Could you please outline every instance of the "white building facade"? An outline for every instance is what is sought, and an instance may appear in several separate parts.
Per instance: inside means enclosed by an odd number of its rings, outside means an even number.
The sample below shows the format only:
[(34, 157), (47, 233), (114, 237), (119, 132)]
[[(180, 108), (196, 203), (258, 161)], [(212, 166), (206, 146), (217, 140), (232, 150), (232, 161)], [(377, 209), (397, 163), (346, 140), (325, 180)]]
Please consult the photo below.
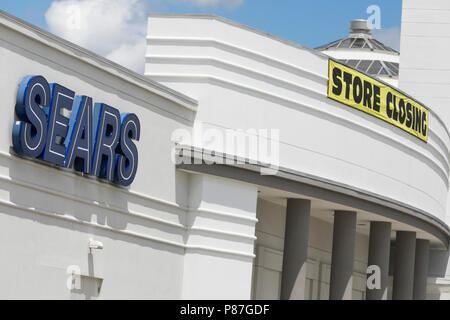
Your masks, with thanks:
[[(328, 98), (327, 92), (329, 56), (319, 52), (216, 16), (149, 15), (145, 76), (141, 76), (2, 12), (0, 18), (1, 93), (3, 106), (0, 147), (1, 170), (0, 215), (0, 258), (5, 272), (0, 275), (0, 298), (118, 299), (448, 299), (448, 249), (450, 234), (448, 219), (450, 137), (445, 113), (431, 101), (423, 100), (429, 110), (427, 143), (384, 121)], [(108, 181), (112, 160), (95, 157), (106, 169), (104, 177), (48, 163), (43, 156), (23, 156), (12, 138), (14, 129), (25, 120), (20, 108), (23, 79), (29, 75), (42, 76), (50, 85), (49, 97), (55, 95), (54, 82), (74, 92), (73, 96), (91, 97), (95, 111), (101, 102), (121, 112), (120, 142), (114, 150), (115, 166)], [(136, 176), (129, 186), (117, 185), (119, 159), (127, 171), (137, 158)], [(127, 114), (134, 114), (140, 123), (140, 134), (123, 129)], [(67, 119), (66, 126), (77, 128), (78, 120), (66, 104), (58, 115)], [(92, 133), (105, 132), (105, 140), (114, 136), (113, 125), (100, 132), (98, 125), (106, 116), (93, 124)], [(61, 133), (53, 143), (70, 150), (71, 141)], [(136, 145), (135, 158), (125, 152), (126, 136)], [(90, 138), (92, 152), (108, 146)], [(45, 114), (47, 102), (34, 97), (35, 103)], [(399, 87), (416, 99), (416, 91), (402, 86), (402, 74)], [(371, 274), (378, 276), (374, 287), (366, 285)], [(401, 67), (408, 50), (402, 41)], [(40, 135), (30, 129), (30, 139)]]

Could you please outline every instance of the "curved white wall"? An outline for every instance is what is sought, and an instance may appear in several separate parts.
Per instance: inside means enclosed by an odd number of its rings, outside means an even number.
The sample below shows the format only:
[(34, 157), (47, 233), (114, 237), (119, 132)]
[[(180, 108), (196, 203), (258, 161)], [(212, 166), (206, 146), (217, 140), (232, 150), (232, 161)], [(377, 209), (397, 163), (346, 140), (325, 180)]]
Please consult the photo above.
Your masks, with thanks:
[[(448, 55), (450, 40), (450, 27), (448, 23), (450, 16), (450, 2), (443, 0), (422, 1), (414, 0), (403, 0), (402, 12), (401, 41), (401, 48), (402, 56), (400, 66), (399, 87), (415, 94), (420, 100), (434, 108), (442, 118), (448, 126), (450, 122), (449, 104), (450, 100), (450, 87), (449, 78), (450, 62)], [(450, 223), (450, 215), (447, 215), (447, 223)], [(448, 202), (450, 203), (450, 193)]]
[[(223, 299), (250, 299), (257, 196), (256, 186), (226, 179), (189, 174), (176, 169), (172, 156), (174, 145), (171, 139), (173, 132), (180, 129), (191, 130), (197, 106), (196, 101), (13, 17), (0, 11), (0, 75), (2, 107), (0, 146), (0, 259), (4, 271), (0, 275), (0, 298), (69, 299), (182, 299), (212, 298)], [(43, 76), (51, 83), (55, 82), (72, 90), (78, 95), (91, 96), (94, 102), (103, 102), (124, 112), (135, 113), (141, 122), (140, 142), (136, 142), (139, 156), (139, 163), (135, 180), (129, 187), (123, 188), (33, 159), (25, 159), (12, 152), (12, 128), (15, 118), (16, 95), (20, 81), (29, 74)], [(66, 285), (75, 270), (81, 273), (81, 287), (71, 290)], [(103, 249), (88, 250), (89, 238), (103, 243)]]
[[(168, 93), (149, 81), (65, 42), (1, 13), (0, 18), (0, 75), (2, 107), (0, 145), (0, 239), (2, 246), (0, 257), (3, 267), (0, 279), (1, 285), (0, 298), (67, 299), (76, 297), (97, 298), (98, 292), (91, 296), (81, 288), (79, 293), (69, 290), (66, 285), (69, 275), (67, 271), (69, 266), (78, 266), (85, 281), (103, 281), (99, 297), (106, 299), (129, 298), (181, 298), (185, 245), (184, 208), (177, 203), (176, 181), (178, 177), (170, 157), (171, 152), (170, 135), (175, 128), (188, 127), (194, 112), (186, 107), (195, 108), (195, 102), (176, 103), (177, 95)], [(30, 74), (44, 76), (50, 83), (55, 82), (74, 90), (78, 95), (88, 95), (96, 102), (104, 102), (124, 112), (135, 112), (141, 121), (141, 139), (137, 144), (139, 155), (139, 165), (135, 181), (130, 188), (125, 189), (87, 177), (83, 177), (69, 170), (60, 169), (32, 160), (27, 160), (11, 154), (11, 137), (14, 120), (17, 89), (22, 78)], [(103, 250), (94, 250), (89, 255), (88, 244), (89, 238), (103, 242)]]
[[(448, 187), (450, 137), (441, 122), (431, 113), (429, 121), (429, 138), (428, 145), (389, 124), (356, 110), (328, 99), (326, 94), (328, 61), (325, 55), (318, 54), (309, 49), (217, 17), (203, 16), (149, 15), (146, 61), (146, 75), (198, 100), (199, 106), (195, 121), (201, 121), (203, 126), (221, 130), (228, 129), (272, 128), (280, 129), (280, 166), (344, 184), (356, 189), (361, 189), (402, 203), (424, 211), (441, 219), (445, 218)], [(222, 151), (220, 145), (202, 145)]]

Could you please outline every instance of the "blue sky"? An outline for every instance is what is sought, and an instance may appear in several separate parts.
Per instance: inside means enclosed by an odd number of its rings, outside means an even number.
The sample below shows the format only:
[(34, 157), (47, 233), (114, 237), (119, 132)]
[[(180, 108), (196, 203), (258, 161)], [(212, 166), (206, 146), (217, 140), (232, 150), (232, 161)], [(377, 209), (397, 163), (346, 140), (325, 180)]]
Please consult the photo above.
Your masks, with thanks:
[[(167, 12), (184, 13), (188, 12), (199, 13), (214, 13), (267, 32), (299, 43), (311, 47), (316, 47), (321, 45), (346, 36), (349, 28), (349, 21), (355, 19), (366, 19), (369, 15), (365, 12), (369, 6), (374, 4), (379, 6), (381, 10), (381, 23), (382, 28), (400, 27), (401, 21), (401, 0), (312, 0), (244, 0), (240, 6), (233, 10), (222, 8), (200, 8), (192, 6), (186, 6), (166, 5)], [(164, 9), (156, 8), (160, 11), (164, 13)]]
[[(9, 13), (98, 53), (120, 61), (120, 57), (128, 47), (135, 48), (133, 43), (122, 43), (120, 38), (107, 35), (108, 30), (103, 30), (92, 21), (106, 19), (107, 7), (111, 7), (114, 3), (118, 6), (111, 12), (115, 15), (119, 7), (123, 7), (124, 15), (132, 14), (134, 23), (120, 16), (117, 23), (121, 30), (129, 29), (127, 33), (134, 32), (138, 34), (141, 29), (145, 33), (145, 17), (147, 12), (181, 13), (210, 13), (219, 15), (309, 47), (315, 47), (346, 36), (348, 32), (350, 20), (369, 17), (365, 10), (371, 5), (378, 5), (381, 10), (381, 30), (376, 31), (376, 36), (382, 41), (398, 50), (400, 23), (401, 25), (401, 0), (345, 0), (341, 1), (331, 0), (210, 0), (37, 0), (1, 0), (0, 8)], [(61, 23), (58, 19), (63, 19), (68, 6), (79, 4), (86, 22), (83, 25), (84, 29), (77, 34), (68, 30), (62, 30)], [(90, 38), (98, 38), (99, 34), (107, 41), (111, 44), (110, 52), (102, 52)], [(114, 46), (120, 46), (124, 45), (120, 52), (113, 52)], [(141, 38), (135, 37), (137, 42)], [(109, 45), (102, 44), (102, 48)], [(100, 33), (95, 34), (95, 29)]]

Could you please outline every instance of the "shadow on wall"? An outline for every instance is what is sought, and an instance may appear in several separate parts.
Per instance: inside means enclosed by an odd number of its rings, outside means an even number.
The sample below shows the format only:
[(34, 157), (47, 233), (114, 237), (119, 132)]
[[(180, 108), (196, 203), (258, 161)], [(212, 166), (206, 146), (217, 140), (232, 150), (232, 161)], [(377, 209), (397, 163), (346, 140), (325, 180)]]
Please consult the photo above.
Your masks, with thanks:
[(98, 298), (100, 294), (103, 281), (101, 278), (95, 277), (94, 266), (94, 259), (93, 255), (90, 251), (88, 254), (88, 276), (82, 275), (74, 279), (73, 284), (74, 286), (70, 293), (71, 300), (90, 300)]
[[(179, 234), (180, 230), (148, 220), (129, 215), (129, 208), (143, 208), (151, 217), (153, 212), (162, 211), (175, 215), (181, 220), (184, 215), (179, 209), (145, 199), (139, 198), (126, 192), (116, 192), (119, 187), (92, 183), (86, 180), (95, 178), (85, 176), (81, 179), (59, 174), (65, 170), (44, 162), (37, 164), (38, 160), (13, 160), (0, 156), (0, 168), (7, 168), (12, 181), (34, 184), (37, 189), (29, 189), (13, 183), (0, 179), (0, 193), (8, 193), (8, 200), (20, 206), (39, 209), (57, 215), (73, 216), (82, 223), (73, 223), (20, 210), (19, 215), (40, 222), (78, 230), (98, 235), (104, 235), (114, 239), (120, 239), (145, 246), (161, 246), (145, 239), (116, 233), (112, 236), (112, 232), (81, 224), (85, 222), (90, 223), (94, 214), (97, 224), (116, 230), (126, 230), (131, 225), (137, 225), (150, 229), (155, 229), (174, 234)], [(14, 42), (3, 41), (0, 47), (41, 65), (66, 75), (68, 81), (60, 85), (70, 87), (69, 79), (74, 78), (85, 83), (87, 87), (91, 86), (120, 98), (159, 115), (190, 125), (191, 112), (183, 113), (180, 108), (176, 108), (165, 99), (113, 76), (106, 72), (99, 69), (91, 71), (86, 64), (40, 44), (34, 43), (37, 47), (34, 51), (24, 49), (29, 40), (18, 33)], [(46, 185), (51, 189), (69, 196), (76, 196), (83, 195), (83, 199), (99, 204), (99, 206), (92, 205), (38, 191)], [(169, 251), (178, 252), (182, 250), (168, 245), (160, 245)], [(72, 59), (71, 64), (64, 65), (60, 63), (64, 59)], [(58, 81), (45, 74), (42, 74), (50, 82)], [(75, 88), (71, 88), (78, 94), (87, 94)], [(98, 102), (103, 97), (93, 97), (94, 102)], [(96, 79), (91, 76), (92, 72), (96, 72)], [(8, 133), (12, 130), (12, 118)], [(29, 70), (29, 74), (33, 74), (35, 70)], [(112, 210), (107, 209), (112, 204)]]
[[(180, 234), (181, 230), (142, 218), (127, 214), (131, 202), (151, 211), (164, 211), (180, 216), (180, 210), (139, 198), (125, 192), (118, 192), (118, 187), (94, 183), (84, 180), (92, 179), (87, 177), (80, 178), (72, 177), (68, 174), (61, 174), (62, 169), (44, 164), (36, 164), (34, 160), (18, 159), (12, 161), (8, 158), (0, 155), (0, 168), (9, 168), (9, 178), (20, 183), (29, 184), (33, 188), (28, 188), (0, 178), (0, 194), (4, 199), (6, 191), (10, 202), (18, 206), (37, 210), (48, 214), (41, 214), (19, 208), (7, 210), (2, 209), (1, 213), (20, 217), (32, 220), (38, 223), (55, 226), (85, 233), (86, 237), (93, 235), (133, 243), (138, 245), (176, 253), (182, 253), (184, 249), (160, 243), (154, 242), (144, 238), (115, 231), (127, 231), (132, 226), (139, 225), (140, 229), (144, 228), (148, 230), (150, 236), (151, 230), (155, 229), (174, 234)], [(56, 196), (44, 191), (48, 189), (63, 194), (63, 196)], [(107, 230), (83, 223), (93, 223), (107, 227)], [(65, 196), (87, 200), (87, 203), (63, 197)], [(73, 217), (74, 221), (63, 219), (57, 217)]]
[[(57, 298), (67, 297), (71, 299), (94, 299), (104, 297), (122, 298), (135, 295), (133, 291), (125, 292), (111, 291), (111, 288), (130, 285), (138, 276), (130, 277), (130, 284), (124, 281), (123, 272), (146, 272), (142, 277), (148, 281), (148, 298), (178, 298), (175, 284), (181, 283), (182, 265), (177, 263), (185, 252), (185, 248), (151, 239), (156, 238), (178, 239), (181, 244), (186, 229), (163, 224), (153, 220), (133, 215), (133, 213), (158, 217), (163, 211), (165, 215), (172, 215), (173, 220), (184, 218), (184, 211), (179, 209), (138, 197), (114, 186), (90, 181), (88, 177), (76, 177), (74, 173), (69, 173), (62, 169), (13, 156), (13, 158), (0, 154), (0, 219), (5, 222), (0, 231), (8, 240), (7, 249), (0, 251), (0, 260), (9, 261), (7, 268), (21, 270), (24, 279), (45, 272), (47, 279), (37, 280), (43, 293), (29, 291), (30, 298), (38, 296)], [(67, 268), (72, 265), (80, 266), (79, 287), (66, 292)], [(104, 242), (105, 249), (96, 253), (87, 253), (89, 237)], [(132, 260), (129, 256), (142, 251), (143, 256)], [(17, 259), (8, 257), (11, 254), (17, 255)], [(11, 225), (19, 227), (11, 231)], [(151, 261), (145, 268), (142, 264)], [(57, 282), (48, 279), (60, 278)], [(7, 284), (14, 286), (15, 280)], [(160, 289), (152, 291), (154, 286)], [(77, 197), (84, 201), (76, 201)], [(167, 282), (167, 286), (160, 285)]]

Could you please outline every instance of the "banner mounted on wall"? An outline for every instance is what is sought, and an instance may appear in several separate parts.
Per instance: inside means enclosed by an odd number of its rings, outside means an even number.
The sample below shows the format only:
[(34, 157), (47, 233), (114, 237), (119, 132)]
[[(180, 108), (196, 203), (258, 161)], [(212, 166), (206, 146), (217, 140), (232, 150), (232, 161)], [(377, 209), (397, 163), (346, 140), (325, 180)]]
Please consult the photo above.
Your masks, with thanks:
[(428, 110), (418, 102), (386, 84), (347, 66), (330, 59), (329, 60), (329, 76), (327, 93), (328, 97), (332, 99), (381, 119), (409, 133), (426, 142), (428, 138)]

